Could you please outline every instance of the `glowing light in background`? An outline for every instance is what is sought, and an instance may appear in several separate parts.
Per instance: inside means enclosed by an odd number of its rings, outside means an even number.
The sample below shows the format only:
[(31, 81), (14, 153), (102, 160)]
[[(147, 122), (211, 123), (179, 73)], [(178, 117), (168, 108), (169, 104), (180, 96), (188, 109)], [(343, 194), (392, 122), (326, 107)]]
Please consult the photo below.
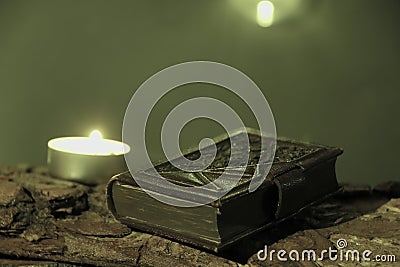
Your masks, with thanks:
[(274, 6), (272, 2), (268, 1), (262, 1), (258, 3), (257, 8), (257, 20), (258, 24), (262, 27), (268, 27), (272, 25), (274, 17)]
[[(257, 27), (266, 27), (278, 25), (294, 19), (300, 22), (313, 17), (317, 9), (314, 7), (318, 1), (308, 0), (257, 0), (230, 0), (227, 1), (235, 13), (233, 15), (241, 17), (244, 23), (251, 22)], [(314, 11), (310, 12), (312, 8)]]

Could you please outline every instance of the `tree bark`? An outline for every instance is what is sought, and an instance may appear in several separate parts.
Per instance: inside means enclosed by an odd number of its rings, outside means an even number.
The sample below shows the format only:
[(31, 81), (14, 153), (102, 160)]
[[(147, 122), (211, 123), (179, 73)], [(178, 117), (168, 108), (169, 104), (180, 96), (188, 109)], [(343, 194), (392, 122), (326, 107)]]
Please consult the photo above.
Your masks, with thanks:
[[(399, 182), (384, 183), (372, 189), (368, 186), (345, 185), (342, 193), (304, 211), (300, 214), (278, 226), (256, 234), (237, 243), (217, 255), (153, 235), (133, 230), (115, 220), (108, 211), (105, 204), (105, 184), (91, 187), (50, 177), (46, 168), (22, 165), (0, 167), (0, 259), (0, 266), (67, 266), (84, 265), (107, 266), (235, 266), (245, 265), (256, 266), (325, 266), (338, 264), (325, 258), (319, 261), (280, 262), (276, 259), (263, 261), (257, 258), (257, 252), (267, 245), (269, 250), (315, 249), (317, 252), (337, 246), (336, 242), (340, 239), (345, 239), (349, 248), (362, 250), (369, 249), (375, 254), (393, 254), (400, 258), (400, 201)], [(375, 262), (366, 262), (364, 266), (375, 266)]]

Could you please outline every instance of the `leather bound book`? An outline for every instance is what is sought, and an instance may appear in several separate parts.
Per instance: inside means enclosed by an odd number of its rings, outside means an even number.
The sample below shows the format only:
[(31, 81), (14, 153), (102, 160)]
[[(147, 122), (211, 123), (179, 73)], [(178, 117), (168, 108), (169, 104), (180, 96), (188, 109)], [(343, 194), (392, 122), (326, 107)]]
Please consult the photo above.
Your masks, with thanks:
[[(189, 172), (180, 170), (169, 162), (165, 162), (156, 166), (157, 172), (169, 181), (180, 185), (191, 186), (200, 186), (217, 178), (226, 170), (230, 158), (231, 140), (235, 139), (235, 144), (240, 144), (242, 140), (248, 136), (250, 147), (248, 163), (244, 166), (234, 166), (236, 170), (245, 170), (238, 183), (228, 194), (209, 204), (196, 207), (179, 207), (163, 203), (153, 198), (137, 185), (129, 172), (114, 176), (110, 181), (107, 188), (107, 203), (110, 210), (117, 219), (133, 228), (217, 252), (227, 246), (247, 236), (274, 225), (294, 215), (306, 207), (331, 195), (340, 190), (337, 181), (335, 171), (335, 163), (342, 150), (338, 148), (280, 139), (276, 140), (276, 147), (275, 156), (269, 173), (259, 188), (250, 194), (248, 189), (250, 181), (259, 164), (265, 164), (258, 162), (260, 151), (260, 141), (262, 137), (254, 131), (243, 131), (237, 133), (233, 139), (226, 137), (216, 139), (217, 152), (214, 161), (203, 171)], [(195, 159), (200, 156), (199, 150), (186, 153), (184, 158)], [(144, 179), (152, 173), (141, 170), (133, 174)], [(230, 175), (235, 175), (235, 171), (231, 171)]]

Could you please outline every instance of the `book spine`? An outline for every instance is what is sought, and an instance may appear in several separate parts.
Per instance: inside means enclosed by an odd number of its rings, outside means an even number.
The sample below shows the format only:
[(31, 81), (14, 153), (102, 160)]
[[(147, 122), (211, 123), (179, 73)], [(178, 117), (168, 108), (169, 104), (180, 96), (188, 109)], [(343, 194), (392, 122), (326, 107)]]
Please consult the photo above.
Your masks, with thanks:
[(115, 207), (113, 199), (113, 194), (112, 192), (114, 183), (118, 181), (118, 179), (119, 175), (116, 175), (111, 178), (106, 187), (106, 204), (108, 208), (108, 209), (114, 217), (115, 218), (118, 220), (119, 218), (117, 213)]

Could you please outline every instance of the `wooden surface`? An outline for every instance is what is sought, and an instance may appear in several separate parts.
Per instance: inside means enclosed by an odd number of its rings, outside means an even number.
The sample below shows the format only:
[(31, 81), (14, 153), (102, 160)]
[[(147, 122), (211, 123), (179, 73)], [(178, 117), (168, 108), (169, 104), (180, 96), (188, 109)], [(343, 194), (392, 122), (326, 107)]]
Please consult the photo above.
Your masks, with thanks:
[[(344, 192), (304, 211), (300, 214), (276, 227), (259, 233), (240, 242), (218, 255), (204, 251), (153, 235), (134, 231), (114, 220), (105, 207), (105, 184), (91, 187), (52, 178), (48, 175), (46, 168), (23, 165), (0, 167), (0, 266), (62, 266), (85, 265), (108, 266), (267, 266), (357, 266), (361, 263), (351, 262), (332, 261), (326, 258), (318, 261), (280, 262), (276, 257), (272, 260), (259, 261), (256, 253), (267, 244), (269, 250), (298, 250), (313, 249), (317, 251), (336, 247), (338, 239), (346, 239), (348, 249), (371, 250), (373, 255), (395, 255), (398, 263), (400, 259), (400, 182), (390, 182), (379, 185), (373, 189), (367, 186), (345, 185)], [(378, 266), (378, 262), (362, 262), (362, 266)], [(386, 263), (380, 266), (396, 266), (396, 263)]]

